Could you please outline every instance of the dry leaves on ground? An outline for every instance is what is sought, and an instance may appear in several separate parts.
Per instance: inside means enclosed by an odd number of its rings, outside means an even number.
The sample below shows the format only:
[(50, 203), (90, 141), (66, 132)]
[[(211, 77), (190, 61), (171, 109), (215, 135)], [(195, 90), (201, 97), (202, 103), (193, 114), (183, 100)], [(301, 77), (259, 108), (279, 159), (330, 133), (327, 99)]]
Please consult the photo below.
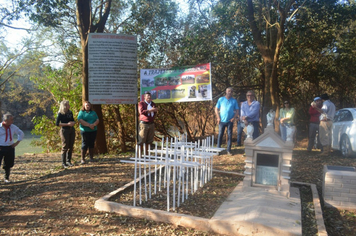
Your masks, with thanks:
[[(123, 216), (113, 213), (100, 212), (94, 209), (94, 202), (99, 198), (131, 181), (133, 177), (133, 165), (120, 163), (120, 160), (129, 157), (124, 155), (119, 156), (101, 156), (97, 162), (80, 165), (76, 162), (76, 166), (65, 170), (61, 168), (60, 154), (40, 154), (38, 155), (25, 155), (17, 158), (11, 177), (14, 183), (8, 184), (0, 183), (0, 229), (1, 235), (217, 235), (212, 233), (198, 231), (168, 224)], [(315, 152), (309, 153), (304, 149), (295, 149), (293, 155), (293, 164), (291, 177), (293, 181), (312, 183), (316, 184), (319, 191), (321, 190), (323, 164), (332, 165), (356, 166), (356, 159), (346, 158), (335, 152), (329, 157), (321, 157)], [(325, 222), (329, 235), (356, 235), (355, 211), (347, 211), (323, 207)], [(188, 214), (199, 215), (208, 218), (230, 190), (232, 183), (228, 184), (220, 197), (216, 196), (214, 209), (201, 207), (198, 203), (204, 198), (204, 194), (218, 193), (222, 183), (220, 178), (216, 184), (207, 185), (208, 189), (201, 189), (202, 193), (196, 195), (191, 204), (187, 209), (182, 208), (178, 210)], [(243, 148), (233, 148), (233, 156), (221, 155), (214, 158), (214, 169), (243, 173), (244, 164)], [(315, 235), (311, 231), (303, 231), (303, 235)], [(79, 161), (79, 157), (75, 155), (74, 160)], [(312, 208), (306, 205), (307, 210)]]

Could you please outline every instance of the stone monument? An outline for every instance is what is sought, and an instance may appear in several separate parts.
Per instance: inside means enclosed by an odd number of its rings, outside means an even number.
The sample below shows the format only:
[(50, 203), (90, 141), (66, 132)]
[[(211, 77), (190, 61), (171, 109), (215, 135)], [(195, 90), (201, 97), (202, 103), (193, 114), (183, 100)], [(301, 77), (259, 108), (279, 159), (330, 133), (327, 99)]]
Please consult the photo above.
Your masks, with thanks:
[(275, 132), (273, 126), (273, 122), (275, 118), (275, 112), (271, 110), (267, 115), (267, 125), (263, 133), (257, 138), (253, 140), (251, 135), (247, 134), (247, 137), (245, 141), (245, 153), (246, 157), (245, 162), (245, 171), (244, 186), (253, 187), (262, 187), (276, 190), (282, 195), (289, 196), (290, 188), (289, 182), (291, 170), (291, 163), (294, 144), (293, 139), (295, 129), (290, 127), (287, 131), (287, 140), (284, 142), (278, 133)]

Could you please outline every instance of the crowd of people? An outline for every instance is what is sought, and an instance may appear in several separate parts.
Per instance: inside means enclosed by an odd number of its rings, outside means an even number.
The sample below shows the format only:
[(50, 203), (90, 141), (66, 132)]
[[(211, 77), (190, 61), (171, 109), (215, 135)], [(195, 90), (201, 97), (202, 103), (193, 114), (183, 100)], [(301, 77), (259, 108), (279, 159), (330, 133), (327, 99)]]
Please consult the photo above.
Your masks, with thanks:
[[(10, 172), (12, 167), (14, 166), (15, 154), (15, 147), (24, 139), (24, 132), (15, 125), (13, 124), (14, 116), (10, 113), (3, 114), (3, 120), (0, 126), (0, 164), (5, 171), (5, 177), (4, 179), (5, 183), (9, 183)], [(60, 127), (61, 146), (62, 146), (61, 152), (62, 164), (63, 168), (67, 168), (73, 166), (71, 161), (72, 159), (73, 148), (75, 140), (75, 130), (74, 128), (75, 122), (73, 114), (70, 108), (69, 101), (61, 101), (55, 124)], [(81, 156), (81, 164), (85, 164), (85, 157), (88, 149), (89, 153), (90, 161), (94, 161), (93, 154), (94, 156), (94, 146), (97, 130), (97, 125), (100, 123), (96, 112), (92, 110), (92, 106), (89, 101), (85, 101), (81, 110), (78, 115), (77, 119), (79, 123), (80, 131), (82, 137)], [(14, 135), (17, 135), (17, 141), (14, 140)]]
[[(227, 153), (231, 155), (233, 128), (235, 121), (237, 124), (237, 146), (242, 146), (243, 129), (249, 125), (251, 125), (255, 128), (251, 138), (255, 139), (259, 136), (260, 124), (260, 104), (256, 99), (254, 90), (247, 91), (246, 98), (239, 101), (232, 97), (233, 93), (233, 88), (227, 88), (225, 96), (219, 98), (215, 107), (215, 113), (219, 129), (217, 145), (220, 148), (222, 144), (223, 137), (226, 127), (228, 136), (227, 141)], [(315, 140), (318, 139), (316, 147), (322, 150), (321, 155), (328, 155), (331, 150), (331, 132), (332, 124), (335, 113), (335, 106), (329, 99), (328, 94), (324, 94), (319, 97), (315, 97), (309, 109), (310, 120), (309, 129), (309, 140), (307, 151), (311, 151), (315, 145)], [(24, 133), (13, 123), (14, 117), (9, 113), (5, 113), (0, 128), (0, 164), (5, 171), (5, 182), (10, 182), (10, 170), (14, 166), (15, 154), (15, 148), (21, 141), (24, 137)], [(75, 139), (75, 120), (68, 101), (61, 101), (56, 121), (56, 125), (60, 127), (60, 134), (62, 147), (61, 151), (62, 165), (64, 169), (73, 166), (71, 161)], [(89, 101), (85, 101), (78, 115), (77, 120), (79, 124), (82, 139), (81, 152), (81, 164), (86, 164), (85, 158), (88, 150), (90, 161), (94, 161), (94, 146), (97, 134), (97, 127), (99, 123), (99, 119), (95, 111), (92, 110), (92, 105)], [(148, 145), (153, 143), (155, 132), (155, 126), (154, 121), (158, 112), (158, 108), (152, 100), (150, 92), (145, 92), (143, 101), (138, 103), (139, 122), (138, 143), (141, 147), (145, 146), (148, 151)], [(281, 136), (282, 140), (286, 141), (286, 132), (287, 128), (295, 125), (294, 121), (295, 109), (291, 107), (289, 101), (285, 101), (280, 111), (279, 120)], [(14, 137), (15, 133), (17, 137), (16, 143)]]
[[(227, 88), (225, 96), (219, 98), (215, 108), (215, 113), (219, 127), (217, 146), (221, 148), (225, 128), (227, 128), (227, 153), (231, 156), (232, 136), (234, 123), (237, 121), (237, 146), (242, 146), (243, 132), (245, 127), (251, 125), (255, 128), (251, 138), (255, 139), (259, 136), (260, 124), (260, 103), (256, 100), (254, 90), (247, 91), (246, 95), (246, 99), (240, 99), (239, 103), (232, 96), (233, 92), (232, 88)], [(321, 149), (321, 155), (329, 155), (331, 150), (331, 135), (332, 123), (335, 113), (335, 106), (329, 99), (328, 94), (324, 94), (319, 97), (315, 97), (309, 109), (310, 120), (309, 129), (309, 140), (307, 150), (312, 151), (313, 147)], [(283, 102), (283, 108), (280, 109), (278, 120), (279, 122), (280, 134), (283, 141), (287, 141), (287, 129), (295, 125), (295, 109), (291, 106), (290, 102), (287, 100)], [(316, 139), (318, 140), (316, 146), (315, 143)]]

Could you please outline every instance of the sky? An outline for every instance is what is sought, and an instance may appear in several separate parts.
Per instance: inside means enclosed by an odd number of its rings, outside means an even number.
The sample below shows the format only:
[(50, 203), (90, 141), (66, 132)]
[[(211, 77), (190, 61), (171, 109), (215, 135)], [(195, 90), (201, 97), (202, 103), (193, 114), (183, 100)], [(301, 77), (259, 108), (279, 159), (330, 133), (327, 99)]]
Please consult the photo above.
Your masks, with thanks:
[[(6, 26), (5, 33), (4, 31), (0, 34), (5, 36), (6, 45), (10, 47), (15, 47), (20, 44), (22, 39), (25, 37), (31, 36), (25, 31), (27, 30), (19, 30), (8, 28)], [(189, 0), (175, 0), (178, 4), (181, 9), (180, 13), (188, 13), (189, 9), (189, 6), (187, 2)], [(18, 20), (20, 21), (13, 22), (12, 26), (14, 27), (25, 28), (30, 28), (30, 24), (23, 19)], [(11, 3), (12, 0), (0, 0), (0, 7), (7, 6)]]
[[(6, 27), (2, 27), (2, 29), (1, 36), (5, 36), (6, 45), (10, 46), (11, 47), (16, 47), (16, 45), (20, 43), (22, 38), (28, 36), (28, 32), (27, 34), (26, 30), (19, 30), (13, 29)], [(31, 26), (25, 20), (21, 19), (18, 21), (12, 23), (14, 24), (10, 25), (14, 27), (24, 28), (28, 28)], [(5, 7), (10, 8), (9, 4), (11, 3), (11, 0), (0, 0), (0, 8)]]

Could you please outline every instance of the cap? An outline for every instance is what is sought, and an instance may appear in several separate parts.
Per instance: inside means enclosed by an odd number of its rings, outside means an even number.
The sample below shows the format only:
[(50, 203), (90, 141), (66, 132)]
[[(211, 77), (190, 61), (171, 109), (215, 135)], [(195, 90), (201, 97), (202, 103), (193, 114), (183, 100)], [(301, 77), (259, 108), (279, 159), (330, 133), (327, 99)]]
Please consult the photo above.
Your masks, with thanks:
[(314, 101), (321, 100), (321, 98), (320, 97), (316, 97), (315, 96)]

